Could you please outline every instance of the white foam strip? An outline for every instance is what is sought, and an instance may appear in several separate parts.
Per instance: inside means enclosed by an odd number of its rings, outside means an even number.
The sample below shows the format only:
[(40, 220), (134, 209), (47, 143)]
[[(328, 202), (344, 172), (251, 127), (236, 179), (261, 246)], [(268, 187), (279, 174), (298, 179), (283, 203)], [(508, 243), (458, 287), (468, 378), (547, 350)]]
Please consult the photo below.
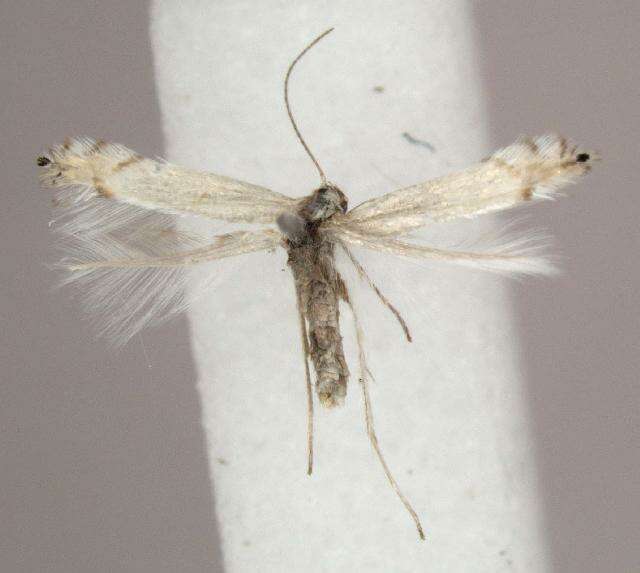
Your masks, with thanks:
[[(452, 572), (547, 571), (547, 557), (542, 541), (531, 440), (507, 288), (500, 279), (474, 271), (382, 264), (370, 271), (389, 298), (404, 288), (408, 295), (392, 300), (406, 315), (416, 342), (407, 344), (389, 311), (362, 295), (368, 309), (364, 326), (369, 359), (376, 381), (370, 389), (381, 446), (400, 484), (422, 518), (428, 540), (419, 543), (413, 524), (388, 486), (365, 436), (351, 320), (343, 316), (346, 353), (353, 373), (344, 409), (317, 412), (315, 473), (306, 477), (305, 390), (292, 282), (282, 253), (263, 257), (250, 255), (247, 263), (194, 308), (190, 315), (216, 508), (227, 572), (414, 571)], [(463, 167), (490, 153), (468, 6), (462, 1), (353, 2), (188, 2), (156, 1), (152, 9), (152, 33), (168, 160), (249, 181), (289, 195), (307, 195), (318, 183), (317, 174), (295, 138), (284, 111), (281, 85), (288, 63), (309, 40), (331, 25), (337, 28), (296, 68), (291, 87), (292, 105), (303, 133), (331, 181), (340, 185), (354, 205), (367, 198)], [(449, 232), (463, 238), (466, 227), (456, 226)], [(403, 132), (436, 148), (413, 143)]]

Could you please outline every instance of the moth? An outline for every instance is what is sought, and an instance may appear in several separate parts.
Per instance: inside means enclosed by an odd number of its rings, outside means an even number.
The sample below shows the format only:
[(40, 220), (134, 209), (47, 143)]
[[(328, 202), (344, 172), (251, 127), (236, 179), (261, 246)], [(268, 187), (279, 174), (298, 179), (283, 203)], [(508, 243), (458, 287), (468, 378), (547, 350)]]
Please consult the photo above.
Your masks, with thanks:
[[(105, 313), (103, 333), (123, 343), (152, 320), (163, 319), (184, 308), (184, 274), (189, 266), (259, 251), (285, 249), (295, 288), (307, 393), (307, 424), (308, 474), (313, 472), (313, 387), (309, 363), (314, 367), (316, 399), (324, 409), (342, 405), (346, 395), (349, 372), (342, 345), (339, 302), (346, 303), (353, 315), (358, 346), (359, 376), (367, 434), (388, 480), (414, 522), (421, 539), (425, 537), (418, 515), (401, 491), (380, 450), (372, 418), (368, 386), (370, 375), (362, 342), (362, 329), (347, 287), (334, 261), (339, 250), (399, 323), (408, 342), (412, 339), (405, 320), (372, 280), (351, 250), (354, 246), (391, 255), (458, 263), (510, 274), (548, 273), (552, 266), (526, 235), (503, 241), (489, 249), (454, 250), (437, 248), (420, 242), (411, 234), (430, 223), (473, 217), (555, 197), (557, 190), (589, 171), (595, 156), (557, 135), (525, 137), (466, 170), (370, 199), (349, 210), (347, 195), (327, 177), (302, 136), (291, 111), (288, 82), (298, 61), (332, 29), (315, 38), (290, 64), (283, 83), (285, 104), (294, 132), (318, 171), (321, 185), (303, 198), (292, 198), (262, 187), (211, 173), (203, 173), (143, 157), (123, 146), (92, 139), (71, 139), (37, 159), (43, 184), (60, 190), (55, 200), (61, 215), (54, 221), (68, 252), (61, 264), (66, 270), (66, 281), (79, 284), (89, 309)], [(263, 226), (205, 238), (175, 229), (174, 218), (186, 215), (231, 223)]]

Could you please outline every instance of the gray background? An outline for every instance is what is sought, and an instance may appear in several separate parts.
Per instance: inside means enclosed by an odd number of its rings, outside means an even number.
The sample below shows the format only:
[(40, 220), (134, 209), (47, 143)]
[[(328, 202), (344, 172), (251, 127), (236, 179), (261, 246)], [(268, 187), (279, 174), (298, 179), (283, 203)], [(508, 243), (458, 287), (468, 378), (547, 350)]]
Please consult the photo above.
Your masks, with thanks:
[[(54, 3), (2, 3), (0, 42), (2, 94), (2, 247), (0, 371), (0, 570), (5, 571), (219, 571), (220, 567), (194, 373), (184, 319), (149, 332), (116, 355), (93, 337), (71, 292), (51, 290), (56, 276), (44, 266), (54, 259), (48, 227), (50, 207), (46, 191), (38, 190), (34, 157), (48, 145), (69, 135), (88, 134), (125, 143), (145, 155), (162, 155), (162, 134), (154, 89), (146, 4), (125, 2), (91, 3), (67, 1)], [(628, 1), (606, 8), (595, 2), (494, 3), (476, 3), (478, 63), (483, 73), (497, 145), (509, 142), (515, 131), (536, 133), (555, 128), (599, 149), (604, 159), (576, 199), (540, 207), (565, 259), (565, 274), (554, 282), (531, 281), (513, 285), (536, 434), (548, 533), (556, 570), (573, 572), (632, 571), (640, 567), (638, 384), (638, 242), (637, 112), (640, 5)]]

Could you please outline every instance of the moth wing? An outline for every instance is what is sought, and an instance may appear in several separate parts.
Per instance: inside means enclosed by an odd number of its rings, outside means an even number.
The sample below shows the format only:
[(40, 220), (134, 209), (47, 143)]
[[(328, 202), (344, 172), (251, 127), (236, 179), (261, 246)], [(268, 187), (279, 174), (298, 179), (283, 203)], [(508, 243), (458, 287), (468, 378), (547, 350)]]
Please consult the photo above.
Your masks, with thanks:
[(462, 218), (472, 218), (483, 214), (507, 209), (539, 199), (551, 199), (560, 188), (575, 181), (578, 177), (590, 170), (594, 157), (562, 137), (554, 134), (531, 138), (521, 138), (515, 143), (498, 151), (486, 160), (463, 171), (389, 193), (362, 203), (340, 218), (334, 218), (327, 227), (341, 227), (358, 234), (370, 236), (400, 236), (430, 223)]
[(252, 223), (271, 224), (283, 212), (294, 211), (299, 201), (259, 186), (215, 174), (195, 171), (167, 163), (146, 158), (121, 145), (86, 139), (74, 139), (51, 149), (47, 156), (39, 158), (39, 163), (43, 169), (41, 179), (44, 185), (56, 188), (74, 187), (78, 189), (75, 195), (78, 200), (94, 197), (171, 214), (192, 214), (211, 219), (237, 223)]
[[(187, 309), (191, 303), (201, 295), (208, 292), (229, 273), (229, 268), (220, 266), (223, 259), (239, 258), (244, 254), (275, 249), (282, 241), (281, 233), (274, 229), (232, 232), (211, 237), (178, 230), (171, 216), (159, 216), (155, 213), (139, 213), (133, 226), (131, 209), (138, 209), (128, 206), (128, 224), (121, 226), (111, 225), (108, 233), (97, 231), (81, 233), (66, 233), (78, 223), (61, 223), (59, 230), (62, 236), (60, 247), (64, 249), (65, 255), (58, 265), (64, 272), (63, 284), (69, 284), (77, 288), (85, 309), (97, 327), (98, 332), (119, 347), (147, 326), (161, 323)], [(191, 269), (196, 266), (205, 272), (191, 273)]]
[[(230, 222), (273, 223), (278, 214), (286, 211), (296, 201), (267, 190), (213, 175), (201, 174), (140, 157), (120, 146), (77, 140), (51, 150), (50, 157), (38, 160), (44, 169), (42, 179), (45, 184), (58, 188), (52, 225), (58, 236), (63, 257), (59, 265), (66, 272), (63, 281), (78, 288), (85, 307), (101, 334), (120, 346), (145, 327), (165, 320), (188, 307), (194, 296), (187, 295), (186, 282), (190, 267), (206, 265), (209, 272), (197, 273), (201, 283), (188, 292), (201, 293), (221, 277), (220, 261), (247, 253), (274, 249), (283, 240), (280, 232), (273, 228), (214, 235), (214, 222), (202, 232), (180, 231), (177, 216), (200, 215), (199, 220), (222, 219)], [(207, 201), (200, 201), (201, 195), (209, 193)]]
[(354, 247), (389, 255), (435, 263), (450, 263), (511, 276), (534, 275), (550, 275), (558, 272), (553, 260), (546, 252), (549, 240), (543, 233), (536, 231), (517, 232), (508, 228), (499, 233), (485, 232), (473, 237), (469, 237), (461, 244), (449, 245), (445, 240), (429, 241), (422, 237), (407, 239), (392, 236), (361, 233), (343, 227), (331, 231), (331, 239), (347, 248)]

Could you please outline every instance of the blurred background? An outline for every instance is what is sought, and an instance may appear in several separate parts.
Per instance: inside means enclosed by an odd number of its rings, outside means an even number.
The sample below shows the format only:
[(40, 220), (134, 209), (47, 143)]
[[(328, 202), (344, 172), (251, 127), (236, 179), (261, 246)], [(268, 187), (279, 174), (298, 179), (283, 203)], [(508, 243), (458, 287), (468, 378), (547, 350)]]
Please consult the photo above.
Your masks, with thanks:
[[(53, 260), (49, 197), (38, 187), (35, 157), (49, 145), (73, 134), (92, 134), (124, 143), (147, 156), (164, 155), (148, 28), (148, 6), (143, 2), (86, 3), (67, 0), (54, 3), (1, 3), (2, 169), (0, 330), (0, 569), (7, 572), (160, 571), (222, 571), (222, 566), (186, 320), (171, 321), (115, 354), (93, 336), (70, 292), (54, 290), (55, 275), (46, 265)], [(640, 5), (630, 1), (607, 4), (539, 1), (473, 3), (478, 63), (485, 87), (496, 146), (512, 140), (513, 132), (536, 133), (557, 129), (598, 150), (604, 159), (582, 186), (578, 199), (539, 206), (564, 258), (565, 273), (550, 286), (532, 280), (511, 285), (529, 393), (549, 546), (554, 571), (587, 573), (640, 570), (640, 431), (638, 370), (639, 296), (637, 160), (639, 150), (637, 105), (640, 81), (634, 64), (639, 58)]]

